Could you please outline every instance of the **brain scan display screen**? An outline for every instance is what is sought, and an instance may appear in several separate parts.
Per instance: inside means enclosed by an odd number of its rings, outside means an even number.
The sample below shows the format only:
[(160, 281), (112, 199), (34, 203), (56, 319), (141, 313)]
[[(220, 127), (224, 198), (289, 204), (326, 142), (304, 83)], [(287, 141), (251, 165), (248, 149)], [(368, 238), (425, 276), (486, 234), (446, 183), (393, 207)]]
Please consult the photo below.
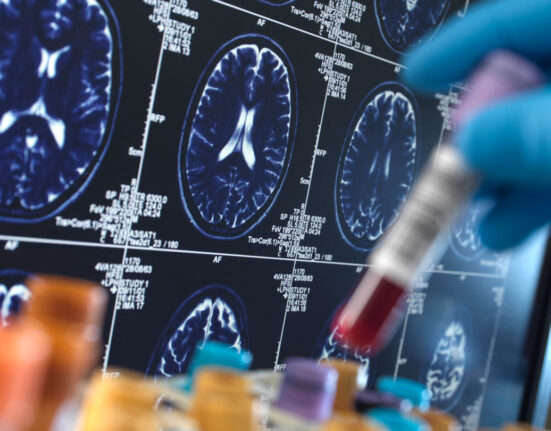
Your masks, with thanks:
[(103, 286), (109, 296), (99, 365), (107, 377), (117, 378), (116, 368), (130, 368), (157, 379), (170, 379), (187, 372), (194, 351), (210, 340), (226, 343), (229, 350), (252, 352), (254, 369), (284, 370), (287, 358), (299, 356), (358, 362), (361, 381), (371, 389), (382, 375), (407, 377), (426, 384), (434, 406), (458, 417), (464, 431), (499, 427), (505, 422), (528, 419), (525, 406), (535, 374), (529, 365), (544, 337), (533, 336), (544, 313), (538, 282), (546, 248), (543, 230), (516, 250), (498, 251), (485, 247), (478, 230), (493, 201), (472, 200), (441, 235), (441, 247), (424, 261), (407, 300), (407, 312), (393, 337), (379, 355), (341, 342), (329, 326), (337, 311), (348, 298), (359, 276), (372, 268), (365, 262), (399, 218), (432, 151), (440, 147), (453, 131), (449, 120), (460, 106), (464, 86), (455, 84), (436, 92), (420, 93), (403, 82), (403, 53), (437, 36), (446, 20), (468, 17), (478, 0), (0, 0), (0, 326), (10, 325), (34, 299), (24, 280), (45, 272), (91, 280)]

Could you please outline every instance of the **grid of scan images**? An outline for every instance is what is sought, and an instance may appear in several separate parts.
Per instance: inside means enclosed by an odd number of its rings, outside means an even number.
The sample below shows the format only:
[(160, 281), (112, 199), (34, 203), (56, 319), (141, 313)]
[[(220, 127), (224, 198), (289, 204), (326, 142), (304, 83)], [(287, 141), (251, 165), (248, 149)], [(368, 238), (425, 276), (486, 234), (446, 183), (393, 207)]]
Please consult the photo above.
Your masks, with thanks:
[[(481, 201), (468, 207), (445, 235), (445, 252), (426, 265), (409, 298), (407, 318), (388, 347), (380, 356), (339, 344), (329, 326), (333, 315), (346, 298), (380, 237), (395, 222), (432, 148), (439, 145), (450, 130), (449, 113), (456, 108), (460, 85), (432, 95), (417, 95), (400, 81), (401, 54), (433, 36), (446, 18), (466, 16), (469, 0), (3, 0), (0, 5), (0, 326), (32, 299), (24, 281), (34, 274), (48, 272), (96, 280), (111, 294), (106, 322), (103, 367), (124, 366), (165, 378), (186, 372), (194, 348), (210, 339), (227, 343), (230, 349), (253, 351), (255, 368), (283, 369), (286, 358), (296, 355), (359, 361), (368, 387), (381, 375), (407, 376), (428, 385), (434, 404), (460, 417), (465, 430), (478, 426), (495, 351), (499, 346), (500, 316), (510, 297), (506, 291), (515, 258), (483, 248), (476, 230), (488, 204)], [(525, 325), (514, 329), (522, 336)]]

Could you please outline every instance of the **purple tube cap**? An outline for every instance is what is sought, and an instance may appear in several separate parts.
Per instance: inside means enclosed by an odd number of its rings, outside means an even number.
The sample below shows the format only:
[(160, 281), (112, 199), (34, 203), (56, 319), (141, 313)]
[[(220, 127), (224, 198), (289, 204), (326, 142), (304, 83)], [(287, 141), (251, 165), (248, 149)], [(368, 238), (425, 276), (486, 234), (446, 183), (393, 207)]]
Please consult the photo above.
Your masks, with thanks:
[(318, 422), (323, 422), (331, 417), (336, 390), (338, 375), (336, 370), (327, 366), (321, 365), (316, 361), (304, 358), (292, 358), (287, 361), (279, 396), (274, 406), (307, 420)]
[(545, 75), (534, 63), (510, 51), (502, 50), (495, 50), (486, 57), (479, 68), (474, 71), (468, 82), (469, 91), (464, 93), (462, 105), (452, 118), (457, 127), (463, 125), (475, 113), (489, 104), (527, 90), (543, 85), (545, 81)]

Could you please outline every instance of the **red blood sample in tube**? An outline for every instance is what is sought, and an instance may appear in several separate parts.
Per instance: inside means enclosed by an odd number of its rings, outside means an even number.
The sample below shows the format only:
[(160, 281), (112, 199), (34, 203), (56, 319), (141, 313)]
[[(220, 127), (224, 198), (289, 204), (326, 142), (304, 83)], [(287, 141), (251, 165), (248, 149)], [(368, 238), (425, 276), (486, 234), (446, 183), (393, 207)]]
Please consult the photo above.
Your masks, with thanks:
[(406, 302), (407, 288), (401, 286), (385, 277), (380, 275), (373, 271), (369, 272), (361, 277), (353, 297), (337, 315), (333, 323), (333, 328), (336, 332), (337, 337), (358, 348), (370, 348), (371, 353), (375, 353), (385, 347), (396, 327), (400, 322), (403, 315)]

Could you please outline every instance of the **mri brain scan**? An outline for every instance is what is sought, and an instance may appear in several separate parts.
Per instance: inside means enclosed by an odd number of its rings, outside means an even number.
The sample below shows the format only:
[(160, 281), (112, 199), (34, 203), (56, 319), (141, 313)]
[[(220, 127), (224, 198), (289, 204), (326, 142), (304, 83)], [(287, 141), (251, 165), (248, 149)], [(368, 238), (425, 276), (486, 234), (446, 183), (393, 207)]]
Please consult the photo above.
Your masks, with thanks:
[(366, 386), (373, 381), (373, 364), (369, 357), (369, 349), (365, 350), (357, 349), (340, 342), (336, 336), (336, 331), (331, 329), (329, 324), (333, 321), (334, 313), (327, 323), (318, 340), (313, 356), (319, 360), (336, 359), (343, 361), (355, 361), (361, 364), (358, 381), (359, 386)]
[(424, 377), (425, 383), (431, 394), (431, 404), (437, 408), (448, 409), (452, 407), (461, 395), (465, 384), (468, 370), (468, 359), (471, 330), (470, 318), (466, 310), (460, 309), (453, 311), (450, 316), (446, 319), (438, 338)]
[(444, 18), (449, 7), (450, 0), (374, 0), (379, 26), (386, 42), (395, 51), (402, 52), (411, 47), (421, 43), (426, 35), (437, 29)]
[(354, 118), (341, 154), (337, 175), (335, 193), (337, 220), (344, 239), (353, 247), (360, 250), (371, 250), (387, 228), (395, 221), (399, 214), (399, 208), (408, 196), (413, 183), (416, 171), (417, 141), (417, 112), (416, 103), (411, 94), (403, 85), (390, 81), (375, 88), (364, 100)]
[(21, 310), (31, 299), (31, 293), (25, 284), (25, 280), (28, 276), (28, 274), (24, 272), (15, 270), (0, 270), (0, 327), (7, 325), (13, 317), (17, 315)]
[(485, 250), (481, 242), (479, 231), (480, 224), (482, 219), (489, 209), (489, 204), (481, 201), (477, 204), (471, 204), (455, 219), (450, 228), (449, 232), (449, 236), (451, 247), (457, 255), (466, 260), (472, 260), (481, 256)]
[(264, 37), (251, 35), (239, 38), (223, 46), (211, 61), (197, 87), (194, 99), (189, 109), (180, 150), (180, 183), (184, 207), (193, 224), (205, 235), (216, 238), (237, 238), (247, 233), (263, 218), (273, 203), (285, 178), (293, 148), (294, 132), (296, 120), (295, 87), (292, 69), (282, 49), (272, 41)]
[(117, 35), (111, 30), (113, 19), (109, 9), (95, 0), (0, 0), (0, 219), (19, 222), (40, 220), (51, 215), (77, 197), (92, 176), (106, 148), (118, 95), (119, 81), (114, 70), (114, 52)]
[(148, 374), (165, 377), (169, 377), (186, 372), (193, 353), (196, 347), (201, 348), (208, 340), (221, 342), (229, 345), (231, 349), (239, 350), (248, 348), (248, 338), (247, 321), (245, 309), (239, 297), (228, 287), (221, 285), (210, 285), (198, 291), (184, 302), (172, 316), (156, 348), (148, 369)]

